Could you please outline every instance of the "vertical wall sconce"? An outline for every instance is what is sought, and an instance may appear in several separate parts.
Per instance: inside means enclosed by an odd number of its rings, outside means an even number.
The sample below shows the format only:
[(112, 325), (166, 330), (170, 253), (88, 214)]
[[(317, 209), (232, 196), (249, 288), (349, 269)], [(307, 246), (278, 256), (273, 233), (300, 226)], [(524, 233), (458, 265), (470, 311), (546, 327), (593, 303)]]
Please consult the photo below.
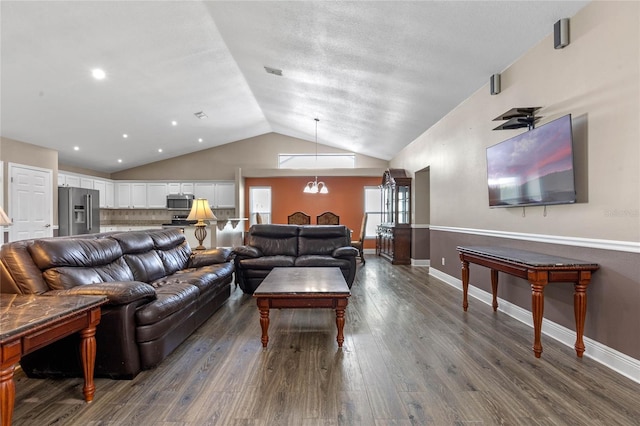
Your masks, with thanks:
[(557, 21), (554, 25), (554, 49), (561, 49), (569, 44), (569, 18), (564, 18)]
[(500, 79), (500, 74), (493, 74), (490, 78), (490, 93), (491, 95), (495, 95), (499, 94), (501, 90)]

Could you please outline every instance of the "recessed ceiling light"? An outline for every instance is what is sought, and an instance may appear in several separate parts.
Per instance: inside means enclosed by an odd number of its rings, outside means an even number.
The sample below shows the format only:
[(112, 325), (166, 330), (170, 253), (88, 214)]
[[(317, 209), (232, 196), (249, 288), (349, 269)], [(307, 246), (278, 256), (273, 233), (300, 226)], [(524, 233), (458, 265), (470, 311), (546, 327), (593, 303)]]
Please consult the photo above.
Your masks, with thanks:
[(177, 126), (178, 122), (177, 124), (177, 121), (173, 121), (171, 122), (172, 126)]
[(123, 160), (122, 159), (118, 159), (117, 161), (118, 163), (122, 163)]
[(126, 133), (122, 135), (124, 137), (122, 138), (126, 138), (124, 139), (128, 138), (128, 133), (127, 135)]
[(160, 147), (158, 150), (159, 153), (162, 153), (163, 151), (162, 147), (161, 149)]
[(264, 68), (267, 73), (279, 76), (282, 76), (282, 70), (266, 66), (264, 66)]
[(201, 139), (200, 137), (198, 140), (199, 143), (202, 143), (203, 141), (202, 137)]
[(97, 68), (92, 70), (92, 75), (95, 79), (100, 80), (102, 80), (106, 78), (106, 74), (104, 70)]
[(74, 148), (72, 148), (76, 151), (79, 151), (80, 148), (78, 146), (74, 146)]

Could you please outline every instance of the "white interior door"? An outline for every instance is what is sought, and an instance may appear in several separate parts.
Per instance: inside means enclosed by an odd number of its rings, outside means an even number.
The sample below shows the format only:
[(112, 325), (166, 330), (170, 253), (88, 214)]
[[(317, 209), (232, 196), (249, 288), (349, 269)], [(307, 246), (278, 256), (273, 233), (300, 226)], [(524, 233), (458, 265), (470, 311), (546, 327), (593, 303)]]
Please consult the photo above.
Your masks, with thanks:
[(53, 236), (52, 225), (53, 218), (52, 211), (52, 170), (9, 163), (9, 194), (8, 207), (13, 224), (10, 228), (10, 241), (47, 237)]

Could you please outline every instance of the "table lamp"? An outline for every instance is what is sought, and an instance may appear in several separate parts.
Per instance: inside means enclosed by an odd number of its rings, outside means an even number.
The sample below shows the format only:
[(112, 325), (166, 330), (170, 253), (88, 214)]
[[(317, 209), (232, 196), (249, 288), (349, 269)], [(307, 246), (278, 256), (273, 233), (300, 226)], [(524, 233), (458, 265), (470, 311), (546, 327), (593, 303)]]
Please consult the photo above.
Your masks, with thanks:
[(1, 206), (0, 209), (0, 226), (5, 226), (12, 225), (12, 223), (8, 216), (7, 216)]
[(194, 200), (190, 213), (187, 218), (187, 220), (197, 220), (196, 227), (194, 234), (199, 243), (195, 250), (205, 250), (203, 243), (207, 235), (205, 220), (217, 220), (217, 219), (210, 207), (207, 199), (197, 198), (199, 199)]

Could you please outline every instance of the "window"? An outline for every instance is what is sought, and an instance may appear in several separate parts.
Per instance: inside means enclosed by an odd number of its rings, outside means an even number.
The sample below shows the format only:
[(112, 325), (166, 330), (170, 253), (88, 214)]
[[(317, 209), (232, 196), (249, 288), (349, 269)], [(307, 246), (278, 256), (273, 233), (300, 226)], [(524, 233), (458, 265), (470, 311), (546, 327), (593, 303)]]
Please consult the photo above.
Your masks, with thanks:
[(271, 223), (271, 187), (253, 187), (249, 187), (249, 217), (250, 225), (256, 224), (257, 213), (259, 213), (263, 224)]
[(381, 190), (378, 186), (374, 187), (368, 186), (364, 188), (364, 210), (368, 215), (366, 233), (367, 238), (375, 238), (377, 228), (381, 223), (382, 217)]
[(279, 154), (278, 163), (280, 169), (313, 169), (336, 168), (355, 168), (355, 154)]

